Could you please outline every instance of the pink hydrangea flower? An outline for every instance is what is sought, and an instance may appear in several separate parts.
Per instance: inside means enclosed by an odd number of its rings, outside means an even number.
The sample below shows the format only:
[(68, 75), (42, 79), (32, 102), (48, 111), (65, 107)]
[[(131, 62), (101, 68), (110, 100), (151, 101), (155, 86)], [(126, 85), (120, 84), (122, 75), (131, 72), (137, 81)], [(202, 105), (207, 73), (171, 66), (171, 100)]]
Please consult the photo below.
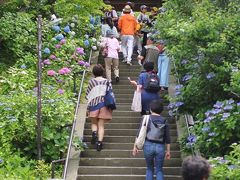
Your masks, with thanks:
[(48, 59), (45, 59), (43, 62), (43, 64), (48, 65), (52, 64), (50, 63), (52, 62)]
[(66, 43), (66, 39), (62, 39), (60, 42), (61, 46), (62, 45)]
[(77, 48), (76, 49), (77, 53), (80, 55), (84, 55), (85, 53), (84, 52), (84, 48), (79, 47)]
[(50, 55), (50, 59), (54, 60), (58, 58), (54, 55)]
[(49, 70), (48, 72), (47, 70), (47, 75), (50, 76), (55, 76), (56, 74), (57, 73), (53, 70)]
[(57, 93), (58, 91), (58, 94), (63, 94), (64, 92), (64, 90), (62, 89), (58, 89)]
[(60, 46), (62, 45), (58, 44), (54, 47), (58, 49), (62, 47)]
[(57, 72), (62, 75), (71, 73), (71, 69), (70, 69), (66, 67), (65, 67), (61, 69)]

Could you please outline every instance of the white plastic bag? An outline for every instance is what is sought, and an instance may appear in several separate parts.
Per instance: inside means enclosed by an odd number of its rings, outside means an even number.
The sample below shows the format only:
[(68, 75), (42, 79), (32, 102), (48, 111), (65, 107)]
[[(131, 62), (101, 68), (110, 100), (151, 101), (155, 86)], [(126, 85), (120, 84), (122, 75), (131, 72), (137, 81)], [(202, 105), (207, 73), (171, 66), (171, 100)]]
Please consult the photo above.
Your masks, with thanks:
[(142, 110), (141, 95), (141, 91), (137, 90), (135, 90), (132, 102), (131, 109), (132, 111), (137, 112), (141, 112)]

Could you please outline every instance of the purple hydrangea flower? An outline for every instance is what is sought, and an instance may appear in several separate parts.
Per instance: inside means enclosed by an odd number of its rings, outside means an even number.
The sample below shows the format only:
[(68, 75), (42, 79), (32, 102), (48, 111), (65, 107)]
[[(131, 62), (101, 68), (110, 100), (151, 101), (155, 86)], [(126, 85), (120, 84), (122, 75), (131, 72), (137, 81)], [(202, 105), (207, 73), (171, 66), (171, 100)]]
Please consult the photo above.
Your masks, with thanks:
[(221, 120), (223, 121), (230, 116), (230, 113), (223, 113)]
[(181, 94), (181, 92), (180, 91), (176, 91), (175, 94), (177, 96)]
[(53, 60), (56, 60), (58, 58), (54, 55), (50, 55), (50, 57), (49, 58)]
[(207, 117), (211, 114), (211, 110), (209, 110), (205, 112), (205, 116)]
[(87, 61), (85, 64), (86, 69), (87, 68), (91, 66), (90, 65)]
[(63, 94), (64, 92), (64, 90), (62, 89), (58, 89), (57, 93), (58, 91), (58, 94)]
[(57, 72), (62, 75), (71, 73), (71, 69), (70, 69), (66, 67), (65, 67), (61, 69)]
[(58, 78), (57, 83), (64, 83), (64, 80), (59, 79)]
[(184, 59), (184, 60), (181, 61), (181, 64), (184, 65), (188, 63), (188, 61)]
[(84, 48), (79, 47), (77, 48), (76, 49), (77, 53), (80, 55), (84, 55), (85, 53), (84, 52)]
[(182, 79), (182, 81), (187, 81), (191, 79), (192, 77), (192, 75), (186, 74)]
[(66, 39), (62, 39), (60, 42), (61, 46), (62, 45), (66, 43)]
[(3, 159), (0, 158), (0, 164), (2, 164), (4, 162)]
[(52, 62), (48, 59), (46, 59), (42, 62), (46, 65), (50, 65), (51, 63)]
[(54, 47), (58, 49), (62, 47), (60, 46), (62, 45), (58, 44)]
[(238, 167), (235, 165), (229, 165), (228, 167), (230, 170), (235, 169)]
[(81, 60), (79, 62), (78, 60), (78, 64), (81, 66), (84, 66), (85, 65), (85, 61)]
[(168, 106), (168, 109), (172, 109), (176, 106), (175, 105), (174, 103), (170, 103)]
[(238, 101), (237, 106), (240, 106), (240, 102), (239, 103)]
[(215, 73), (211, 72), (212, 73), (207, 74), (206, 78), (207, 76), (207, 79), (211, 79), (216, 76)]

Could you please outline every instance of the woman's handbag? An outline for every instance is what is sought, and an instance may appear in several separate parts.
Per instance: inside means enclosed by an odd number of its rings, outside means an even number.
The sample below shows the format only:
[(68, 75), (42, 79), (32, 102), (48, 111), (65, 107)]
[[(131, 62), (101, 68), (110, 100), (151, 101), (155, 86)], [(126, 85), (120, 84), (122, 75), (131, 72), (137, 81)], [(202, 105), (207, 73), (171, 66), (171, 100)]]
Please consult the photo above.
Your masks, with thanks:
[(105, 59), (108, 55), (108, 44), (107, 46), (108, 40), (103, 48), (102, 55)]
[(109, 83), (109, 81), (107, 81), (106, 93), (104, 97), (104, 102), (105, 106), (113, 110), (117, 109), (116, 108), (116, 102), (114, 94), (112, 90), (112, 88), (110, 88)]
[(137, 112), (141, 112), (142, 110), (141, 94), (141, 91), (137, 90), (135, 90), (132, 102), (131, 109), (132, 111)]
[(143, 149), (143, 146), (146, 138), (147, 130), (148, 123), (150, 115), (144, 115), (143, 120), (139, 134), (137, 138), (136, 139), (135, 144), (136, 148), (140, 150)]

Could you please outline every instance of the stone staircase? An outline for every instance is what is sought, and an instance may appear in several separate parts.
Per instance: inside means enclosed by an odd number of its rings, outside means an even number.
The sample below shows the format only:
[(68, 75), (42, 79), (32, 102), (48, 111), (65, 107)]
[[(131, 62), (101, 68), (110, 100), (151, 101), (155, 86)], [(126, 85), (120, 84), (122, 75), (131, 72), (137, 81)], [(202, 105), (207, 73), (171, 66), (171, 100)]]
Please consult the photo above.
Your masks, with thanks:
[[(139, 128), (139, 124), (141, 120), (140, 113), (132, 112), (130, 109), (134, 90), (129, 83), (127, 77), (136, 80), (140, 72), (140, 67), (135, 60), (133, 66), (129, 66), (124, 63), (120, 62), (120, 81), (117, 85), (113, 83), (113, 90), (115, 94), (117, 102), (117, 109), (113, 113), (113, 118), (105, 127), (105, 134), (103, 144), (103, 149), (100, 153), (95, 150), (94, 146), (90, 144), (91, 136), (91, 123), (89, 119), (86, 120), (84, 134), (84, 139), (87, 143), (89, 148), (82, 152), (79, 164), (77, 180), (144, 180), (145, 178), (146, 165), (143, 156), (143, 151), (135, 157), (132, 156), (132, 150), (136, 135), (137, 129)], [(167, 119), (170, 125), (171, 143), (171, 160), (165, 160), (164, 167), (164, 175), (166, 180), (181, 180), (181, 155), (178, 142), (177, 144), (177, 130), (175, 120), (169, 116), (166, 107), (168, 103), (165, 99), (164, 101), (165, 109), (162, 115)]]

